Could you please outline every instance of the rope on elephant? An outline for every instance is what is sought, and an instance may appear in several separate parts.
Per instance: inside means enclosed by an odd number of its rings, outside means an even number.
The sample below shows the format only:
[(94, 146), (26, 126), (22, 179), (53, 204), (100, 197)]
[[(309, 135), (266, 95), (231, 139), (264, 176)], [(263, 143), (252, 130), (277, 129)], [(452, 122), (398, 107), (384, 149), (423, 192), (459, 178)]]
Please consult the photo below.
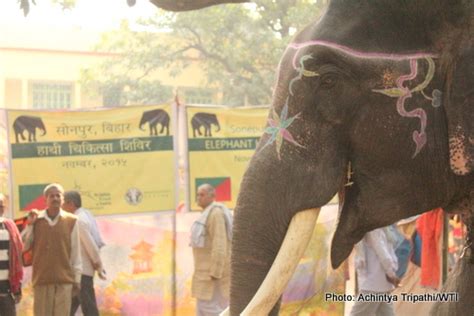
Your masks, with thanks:
[(471, 215), (465, 220), (466, 224), (467, 231), (466, 238), (466, 243), (464, 249), (463, 247), (462, 253), (460, 257), (463, 258), (466, 254), (467, 252), (470, 257), (469, 263), (474, 264), (474, 242), (473, 244), (474, 238), (474, 220), (473, 215)]

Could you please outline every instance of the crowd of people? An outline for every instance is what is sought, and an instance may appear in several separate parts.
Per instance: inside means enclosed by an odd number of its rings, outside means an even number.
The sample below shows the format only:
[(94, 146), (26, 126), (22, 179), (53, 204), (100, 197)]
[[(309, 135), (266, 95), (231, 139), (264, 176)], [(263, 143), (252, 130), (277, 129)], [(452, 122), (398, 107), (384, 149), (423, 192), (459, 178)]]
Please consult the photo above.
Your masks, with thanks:
[[(83, 207), (80, 193), (76, 191), (66, 191), (58, 182), (45, 186), (43, 193), (46, 203), (45, 211), (31, 210), (27, 218), (26, 225), (21, 234), (13, 221), (3, 216), (6, 201), (4, 196), (0, 194), (0, 315), (12, 316), (16, 315), (15, 305), (21, 301), (21, 283), (23, 276), (23, 266), (32, 266), (32, 281), (34, 297), (33, 310), (36, 316), (75, 315), (80, 305), (83, 314), (89, 316), (99, 315), (94, 288), (94, 277), (96, 273), (101, 280), (106, 278), (100, 254), (100, 250), (104, 245), (97, 223), (91, 212)], [(232, 231), (232, 215), (226, 206), (215, 201), (215, 190), (210, 184), (204, 184), (197, 189), (197, 203), (202, 209), (202, 215), (192, 224), (190, 244), (193, 250), (194, 260), (194, 273), (192, 283), (192, 295), (197, 299), (196, 314), (200, 316), (211, 316), (218, 315), (227, 307), (229, 298), (230, 258)]]
[[(34, 314), (43, 316), (54, 315), (75, 315), (80, 305), (83, 315), (99, 315), (94, 288), (94, 276), (105, 279), (105, 272), (99, 250), (105, 245), (93, 215), (82, 206), (81, 195), (76, 191), (65, 191), (60, 184), (54, 183), (45, 187), (43, 192), (47, 207), (41, 211), (33, 210), (29, 213), (26, 226), (21, 234), (13, 221), (3, 216), (6, 198), (0, 194), (0, 315), (16, 315), (15, 306), (21, 299), (21, 282), (23, 275), (23, 265), (31, 265), (34, 296)], [(194, 258), (194, 272), (192, 280), (192, 296), (196, 298), (196, 316), (217, 316), (228, 306), (229, 300), (230, 272), (230, 260), (232, 233), (232, 214), (224, 204), (216, 202), (215, 188), (208, 184), (203, 184), (197, 188), (196, 202), (203, 211), (191, 227), (190, 242)], [(359, 293), (390, 293), (401, 282), (397, 274), (398, 264), (388, 228), (380, 228), (367, 233), (356, 247), (356, 264)], [(393, 306), (386, 302), (367, 302), (359, 301), (353, 307), (350, 315), (394, 315)]]
[(99, 315), (93, 284), (93, 279), (96, 272), (100, 278), (105, 278), (105, 272), (100, 256), (100, 248), (104, 246), (97, 224), (92, 214), (86, 209), (82, 207), (81, 194), (76, 191), (65, 191), (60, 184), (53, 183), (45, 187), (43, 192), (47, 207), (43, 211), (30, 210), (27, 220), (27, 224), (21, 234), (13, 221), (4, 217), (3, 213), (5, 202), (4, 195), (0, 196), (0, 270), (0, 295), (0, 315), (16, 315), (15, 303), (21, 301), (21, 282), (23, 275), (23, 266), (32, 266), (32, 280), (34, 296), (33, 310), (35, 315), (47, 316), (60, 315), (74, 315), (80, 305), (84, 315)]

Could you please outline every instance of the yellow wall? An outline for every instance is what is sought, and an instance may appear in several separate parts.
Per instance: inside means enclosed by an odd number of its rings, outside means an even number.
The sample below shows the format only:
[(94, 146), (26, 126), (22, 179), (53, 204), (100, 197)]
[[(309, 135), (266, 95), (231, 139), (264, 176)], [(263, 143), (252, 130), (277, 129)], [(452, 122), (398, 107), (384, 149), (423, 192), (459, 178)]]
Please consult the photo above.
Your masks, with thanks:
[[(98, 92), (94, 94), (86, 94), (81, 87), (80, 82), (82, 69), (97, 67), (105, 58), (121, 58), (117, 55), (96, 52), (88, 48), (98, 41), (99, 33), (91, 34), (79, 30), (71, 31), (69, 35), (65, 30), (49, 31), (42, 30), (36, 34), (19, 33), (19, 35), (10, 36), (10, 39), (17, 37), (17, 40), (4, 41), (0, 40), (0, 108), (20, 108), (24, 109), (31, 108), (33, 103), (31, 89), (33, 83), (64, 83), (73, 85), (71, 108), (81, 108), (102, 106), (102, 97)], [(154, 75), (165, 85), (173, 87), (179, 94), (182, 102), (186, 102), (181, 92), (188, 88), (198, 88), (203, 86), (205, 81), (202, 72), (197, 64), (192, 64), (180, 75), (175, 77), (169, 76), (167, 71), (161, 71)], [(214, 97), (216, 103), (218, 96), (217, 91)], [(45, 37), (44, 41), (37, 37)]]

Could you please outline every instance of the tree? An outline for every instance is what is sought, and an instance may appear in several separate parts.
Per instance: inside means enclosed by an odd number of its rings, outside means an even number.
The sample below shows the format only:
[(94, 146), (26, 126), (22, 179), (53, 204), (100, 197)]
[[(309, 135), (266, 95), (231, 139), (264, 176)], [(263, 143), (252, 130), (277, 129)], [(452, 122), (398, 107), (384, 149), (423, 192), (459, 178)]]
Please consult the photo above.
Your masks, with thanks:
[[(199, 9), (214, 5), (225, 3), (239, 3), (250, 2), (246, 0), (149, 0), (156, 6), (166, 10), (175, 11), (185, 11)], [(30, 7), (30, 2), (36, 5), (35, 0), (17, 0), (20, 5), (20, 9), (24, 10), (24, 16), (28, 15)], [(73, 7), (75, 4), (76, 0), (54, 0), (54, 2), (59, 4), (65, 9)], [(133, 6), (136, 4), (136, 0), (126, 0), (129, 6)]]
[[(251, 104), (266, 104), (270, 102), (277, 63), (290, 39), (294, 33), (320, 14), (325, 1), (309, 0), (259, 0), (252, 4), (241, 4), (212, 6), (204, 10), (177, 13), (158, 11), (153, 18), (140, 22), (141, 27), (147, 31), (135, 31), (125, 22), (119, 30), (106, 34), (99, 46), (99, 50), (115, 53), (117, 57), (111, 58), (101, 68), (85, 72), (86, 83), (100, 86), (104, 92), (113, 91), (119, 94), (120, 104), (133, 103), (151, 103), (169, 100), (170, 90), (154, 79), (157, 72), (166, 71), (172, 75), (183, 73), (192, 62), (198, 62), (205, 72), (206, 80), (202, 85), (209, 88), (214, 88), (223, 92), (223, 103), (229, 105), (242, 105), (246, 101)], [(105, 75), (97, 77), (100, 73)]]

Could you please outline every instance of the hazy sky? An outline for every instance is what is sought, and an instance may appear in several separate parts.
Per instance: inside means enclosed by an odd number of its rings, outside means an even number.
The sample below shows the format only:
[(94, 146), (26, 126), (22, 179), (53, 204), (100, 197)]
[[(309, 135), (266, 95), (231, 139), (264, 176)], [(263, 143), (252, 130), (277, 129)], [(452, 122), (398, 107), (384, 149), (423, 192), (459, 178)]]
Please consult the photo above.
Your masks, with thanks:
[(23, 12), (19, 8), (18, 0), (0, 0), (0, 25), (12, 27), (35, 27), (40, 25), (44, 26), (61, 27), (77, 27), (89, 29), (104, 30), (109, 30), (118, 27), (122, 19), (127, 19), (131, 22), (141, 17), (147, 17), (153, 15), (158, 9), (147, 0), (137, 0), (137, 4), (133, 7), (128, 7), (125, 0), (76, 0), (76, 8), (64, 11), (57, 5), (53, 5), (51, 0), (36, 0), (37, 5), (32, 5), (28, 16), (24, 17)]

